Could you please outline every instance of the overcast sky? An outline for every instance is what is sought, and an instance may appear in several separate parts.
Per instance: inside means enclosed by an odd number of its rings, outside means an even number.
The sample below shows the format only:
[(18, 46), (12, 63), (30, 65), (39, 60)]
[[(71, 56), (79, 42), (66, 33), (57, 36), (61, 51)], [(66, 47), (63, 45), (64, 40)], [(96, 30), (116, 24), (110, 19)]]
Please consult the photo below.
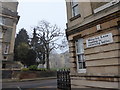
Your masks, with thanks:
[[(39, 21), (44, 20), (45, 20), (51, 23), (52, 24), (57, 24), (61, 29), (64, 33), (64, 31), (66, 27), (66, 20), (67, 22), (66, 17), (67, 19), (66, 12), (66, 5), (65, 0), (57, 0), (59, 1), (51, 0), (52, 1), (48, 0), (50, 1), (46, 0), (38, 0), (40, 1), (34, 0), (28, 0), (30, 1), (26, 0), (24, 1), (22, 0), (22, 2), (19, 2), (18, 9), (18, 14), (20, 15), (20, 19), (17, 26), (17, 30), (16, 33), (18, 33), (21, 28), (25, 28), (30, 36), (32, 35), (32, 27), (36, 26), (37, 25)], [(57, 50), (58, 53), (61, 53), (61, 50)]]
[(33, 0), (29, 0), (31, 1), (25, 1), (19, 2), (18, 9), (18, 14), (20, 15), (20, 19), (17, 26), (17, 34), (18, 32), (21, 28), (25, 28), (28, 32), (28, 34), (31, 34), (32, 27), (36, 26), (37, 25), (39, 21), (44, 20), (45, 20), (51, 23), (52, 24), (56, 24), (62, 29), (60, 30), (64, 30), (66, 27), (66, 7), (65, 0), (63, 0), (59, 1), (59, 0), (55, 2), (56, 1), (50, 1), (52, 2), (45, 0), (46, 1), (42, 0), (39, 2), (35, 0), (35, 1)]

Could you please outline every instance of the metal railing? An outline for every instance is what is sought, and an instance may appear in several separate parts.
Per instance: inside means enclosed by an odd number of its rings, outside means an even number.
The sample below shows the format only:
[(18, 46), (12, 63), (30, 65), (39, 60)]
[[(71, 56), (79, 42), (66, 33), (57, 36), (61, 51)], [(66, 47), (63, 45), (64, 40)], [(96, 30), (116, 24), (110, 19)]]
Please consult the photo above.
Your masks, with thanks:
[(62, 69), (64, 70), (58, 70), (57, 73), (57, 87), (58, 89), (67, 90), (71, 90), (71, 86), (70, 75), (70, 70), (66, 69)]

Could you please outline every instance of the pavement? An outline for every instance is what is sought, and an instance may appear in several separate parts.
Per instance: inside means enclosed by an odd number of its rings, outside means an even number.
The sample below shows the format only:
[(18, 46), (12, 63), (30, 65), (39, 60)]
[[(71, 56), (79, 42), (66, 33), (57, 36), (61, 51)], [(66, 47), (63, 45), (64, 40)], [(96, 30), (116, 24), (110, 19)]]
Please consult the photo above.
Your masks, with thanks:
[(20, 82), (31, 81), (44, 80), (52, 79), (56, 79), (58, 77), (44, 77), (40, 78), (36, 78), (26, 79), (2, 79), (2, 82), (6, 82), (4, 83), (9, 82)]

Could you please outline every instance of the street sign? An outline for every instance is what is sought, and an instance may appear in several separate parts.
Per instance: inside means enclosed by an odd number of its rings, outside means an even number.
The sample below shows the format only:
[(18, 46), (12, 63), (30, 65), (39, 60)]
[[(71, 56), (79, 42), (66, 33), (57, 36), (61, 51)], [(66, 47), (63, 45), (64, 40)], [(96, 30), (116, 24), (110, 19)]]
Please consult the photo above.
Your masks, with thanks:
[(94, 47), (100, 45), (112, 43), (113, 41), (112, 33), (107, 33), (109, 34), (106, 34), (99, 36), (87, 39), (86, 42), (86, 44), (87, 48), (92, 47)]

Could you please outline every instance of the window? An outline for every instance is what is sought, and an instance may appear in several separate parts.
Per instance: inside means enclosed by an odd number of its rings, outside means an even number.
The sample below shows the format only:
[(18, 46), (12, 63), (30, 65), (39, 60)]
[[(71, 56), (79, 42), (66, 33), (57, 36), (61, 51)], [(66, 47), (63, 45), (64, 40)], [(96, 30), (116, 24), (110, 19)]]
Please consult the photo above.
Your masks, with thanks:
[(13, 20), (10, 18), (4, 17), (0, 17), (0, 25), (4, 25), (13, 26)]
[(73, 0), (71, 1), (72, 13), (72, 17), (77, 16), (79, 14), (78, 1), (77, 0)]
[(0, 39), (3, 38), (3, 34), (0, 30)]
[(2, 68), (5, 68), (6, 66), (6, 64), (2, 64)]
[(9, 44), (5, 44), (4, 49), (4, 54), (8, 54), (9, 50)]
[[(109, 3), (108, 0), (104, 0), (106, 1), (101, 3), (100, 1), (98, 4), (99, 8), (98, 6), (95, 10), (94, 8), (94, 13), (97, 13), (101, 11), (114, 5), (119, 3), (120, 1), (118, 0), (109, 0)], [(101, 6), (101, 4), (102, 4), (102, 5)], [(100, 5), (100, 6), (99, 7), (99, 5)]]
[(4, 17), (0, 17), (0, 25), (5, 25), (5, 23), (6, 19)]
[(77, 40), (76, 41), (76, 50), (77, 64), (77, 69), (78, 73), (85, 73), (86, 71), (85, 58), (84, 54), (84, 50), (83, 39), (82, 38)]
[(2, 25), (2, 17), (0, 17), (0, 25)]

